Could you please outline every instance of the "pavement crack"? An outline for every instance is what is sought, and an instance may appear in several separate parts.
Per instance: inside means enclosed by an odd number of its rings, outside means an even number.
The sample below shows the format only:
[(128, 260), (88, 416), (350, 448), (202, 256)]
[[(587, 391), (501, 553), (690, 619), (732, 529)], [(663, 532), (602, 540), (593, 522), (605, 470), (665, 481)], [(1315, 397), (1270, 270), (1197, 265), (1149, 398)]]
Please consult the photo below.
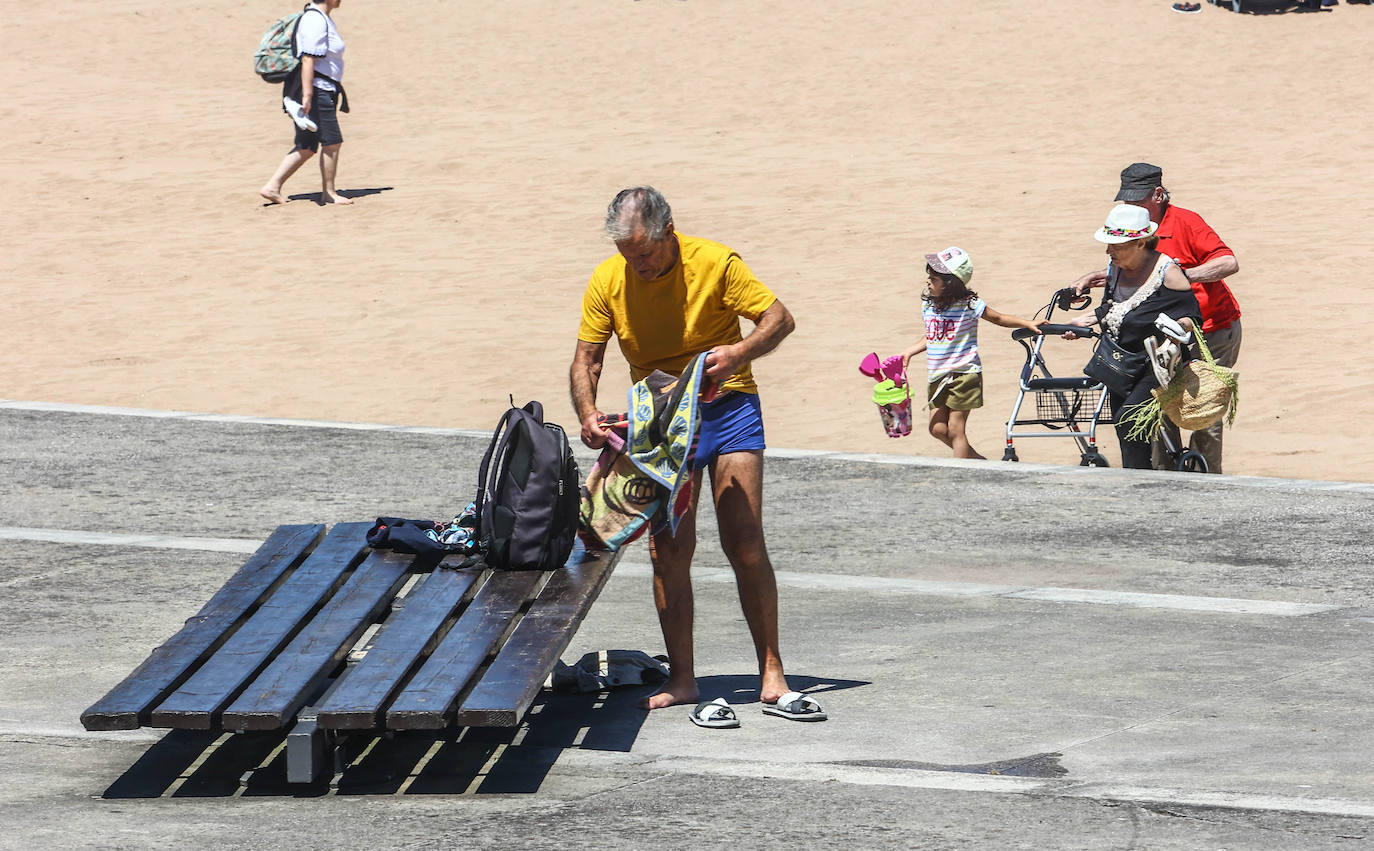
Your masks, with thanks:
[[(1242, 825), (1249, 828), (1290, 836), (1332, 838), (1346, 840), (1364, 840), (1369, 837), (1369, 833), (1340, 833), (1272, 825), (1258, 823), (1252, 818), (1231, 818), (1223, 817), (1224, 811), (1196, 810), (1143, 803), (1138, 806), (1149, 812), (1166, 817), (1184, 819), (1214, 825)], [(1214, 817), (1206, 817), (1209, 813)]]
[(1327, 668), (1354, 662), (1364, 663), (1368, 656), (1358, 655), (1353, 655), (1343, 658), (1325, 661), (1300, 670), (1281, 675), (1264, 683), (1264, 685), (1270, 685)]
[(614, 793), (664, 779), (673, 776), (674, 772), (663, 772), (652, 776), (629, 781), (619, 785), (595, 791), (584, 796), (577, 800), (590, 800), (607, 794)]
[(47, 746), (51, 746), (74, 749), (81, 749), (85, 747), (84, 743), (72, 741), (65, 741), (61, 739), (49, 737), (16, 736), (10, 735), (0, 735), (0, 743)]
[[(1230, 693), (1225, 693), (1202, 700), (1186, 704), (1148, 718), (1070, 743), (1060, 748), (1062, 753), (1084, 745), (1091, 744), (1120, 734), (1141, 728), (1189, 711), (1197, 710), (1231, 700)], [(1324, 661), (1259, 682), (1253, 687), (1262, 688), (1328, 668), (1351, 663), (1364, 663), (1365, 656), (1352, 655), (1338, 659)]]

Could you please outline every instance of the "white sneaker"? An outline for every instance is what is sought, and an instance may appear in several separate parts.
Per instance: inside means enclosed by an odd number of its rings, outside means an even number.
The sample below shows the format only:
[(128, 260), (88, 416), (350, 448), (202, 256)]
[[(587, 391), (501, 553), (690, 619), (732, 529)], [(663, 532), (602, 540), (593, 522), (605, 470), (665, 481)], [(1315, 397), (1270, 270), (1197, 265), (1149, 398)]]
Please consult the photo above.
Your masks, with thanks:
[(287, 112), (298, 127), (309, 132), (316, 132), (318, 128), (316, 124), (305, 112), (301, 104), (288, 97), (283, 96), (282, 101)]

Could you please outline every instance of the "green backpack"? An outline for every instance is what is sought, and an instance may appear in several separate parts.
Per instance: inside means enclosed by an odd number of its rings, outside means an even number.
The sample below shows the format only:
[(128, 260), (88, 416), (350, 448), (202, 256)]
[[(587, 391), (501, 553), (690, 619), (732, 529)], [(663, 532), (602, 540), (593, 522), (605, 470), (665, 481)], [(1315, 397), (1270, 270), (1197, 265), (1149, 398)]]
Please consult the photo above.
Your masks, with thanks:
[(300, 63), (295, 50), (295, 40), (300, 18), (313, 7), (307, 5), (303, 10), (277, 20), (263, 36), (254, 57), (255, 72), (266, 82), (275, 84), (283, 82), (295, 72)]

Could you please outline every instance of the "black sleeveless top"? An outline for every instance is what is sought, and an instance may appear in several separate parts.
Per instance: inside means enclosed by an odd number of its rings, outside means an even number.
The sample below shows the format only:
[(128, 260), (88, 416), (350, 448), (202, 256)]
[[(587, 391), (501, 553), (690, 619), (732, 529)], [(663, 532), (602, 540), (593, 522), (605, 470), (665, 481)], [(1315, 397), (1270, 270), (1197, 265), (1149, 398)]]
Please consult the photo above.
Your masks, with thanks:
[[(1144, 340), (1158, 334), (1154, 324), (1156, 318), (1161, 312), (1175, 320), (1189, 317), (1200, 327), (1200, 308), (1192, 289), (1180, 291), (1171, 289), (1161, 283), (1155, 291), (1123, 317), (1116, 340), (1123, 349), (1133, 352), (1144, 352)], [(1115, 302), (1116, 283), (1120, 273), (1120, 268), (1112, 267), (1105, 289), (1106, 295), (1095, 312), (1103, 333), (1107, 333), (1104, 318)], [(1152, 275), (1162, 275), (1163, 271), (1172, 260), (1162, 255)]]

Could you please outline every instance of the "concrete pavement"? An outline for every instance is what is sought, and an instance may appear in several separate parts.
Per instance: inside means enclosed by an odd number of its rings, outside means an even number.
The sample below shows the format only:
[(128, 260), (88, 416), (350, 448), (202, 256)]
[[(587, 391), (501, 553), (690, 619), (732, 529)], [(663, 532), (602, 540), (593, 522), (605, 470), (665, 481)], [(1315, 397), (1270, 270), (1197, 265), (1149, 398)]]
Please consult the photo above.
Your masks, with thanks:
[[(707, 842), (949, 848), (994, 842), (1012, 848), (1357, 848), (1374, 837), (1374, 684), (1367, 670), (1374, 637), (1373, 486), (770, 450), (766, 526), (779, 577), (785, 657), (793, 684), (818, 696), (832, 720), (804, 725), (762, 715), (752, 690), (752, 650), (708, 511), (702, 521), (696, 573), (698, 666), (704, 693), (737, 703), (741, 729), (709, 732), (690, 725), (684, 708), (641, 714), (632, 691), (594, 698), (549, 695), (514, 735), (471, 730), (458, 740), (407, 735), (372, 743), (330, 788), (291, 788), (282, 782), (280, 741), (271, 737), (84, 733), (77, 716), (189, 617), (277, 524), (451, 516), (471, 498), (485, 434), (0, 403), (0, 539), (6, 540), (0, 632), (0, 848), (69, 847), (683, 847)], [(564, 657), (612, 647), (661, 652), (643, 543), (630, 550)]]

